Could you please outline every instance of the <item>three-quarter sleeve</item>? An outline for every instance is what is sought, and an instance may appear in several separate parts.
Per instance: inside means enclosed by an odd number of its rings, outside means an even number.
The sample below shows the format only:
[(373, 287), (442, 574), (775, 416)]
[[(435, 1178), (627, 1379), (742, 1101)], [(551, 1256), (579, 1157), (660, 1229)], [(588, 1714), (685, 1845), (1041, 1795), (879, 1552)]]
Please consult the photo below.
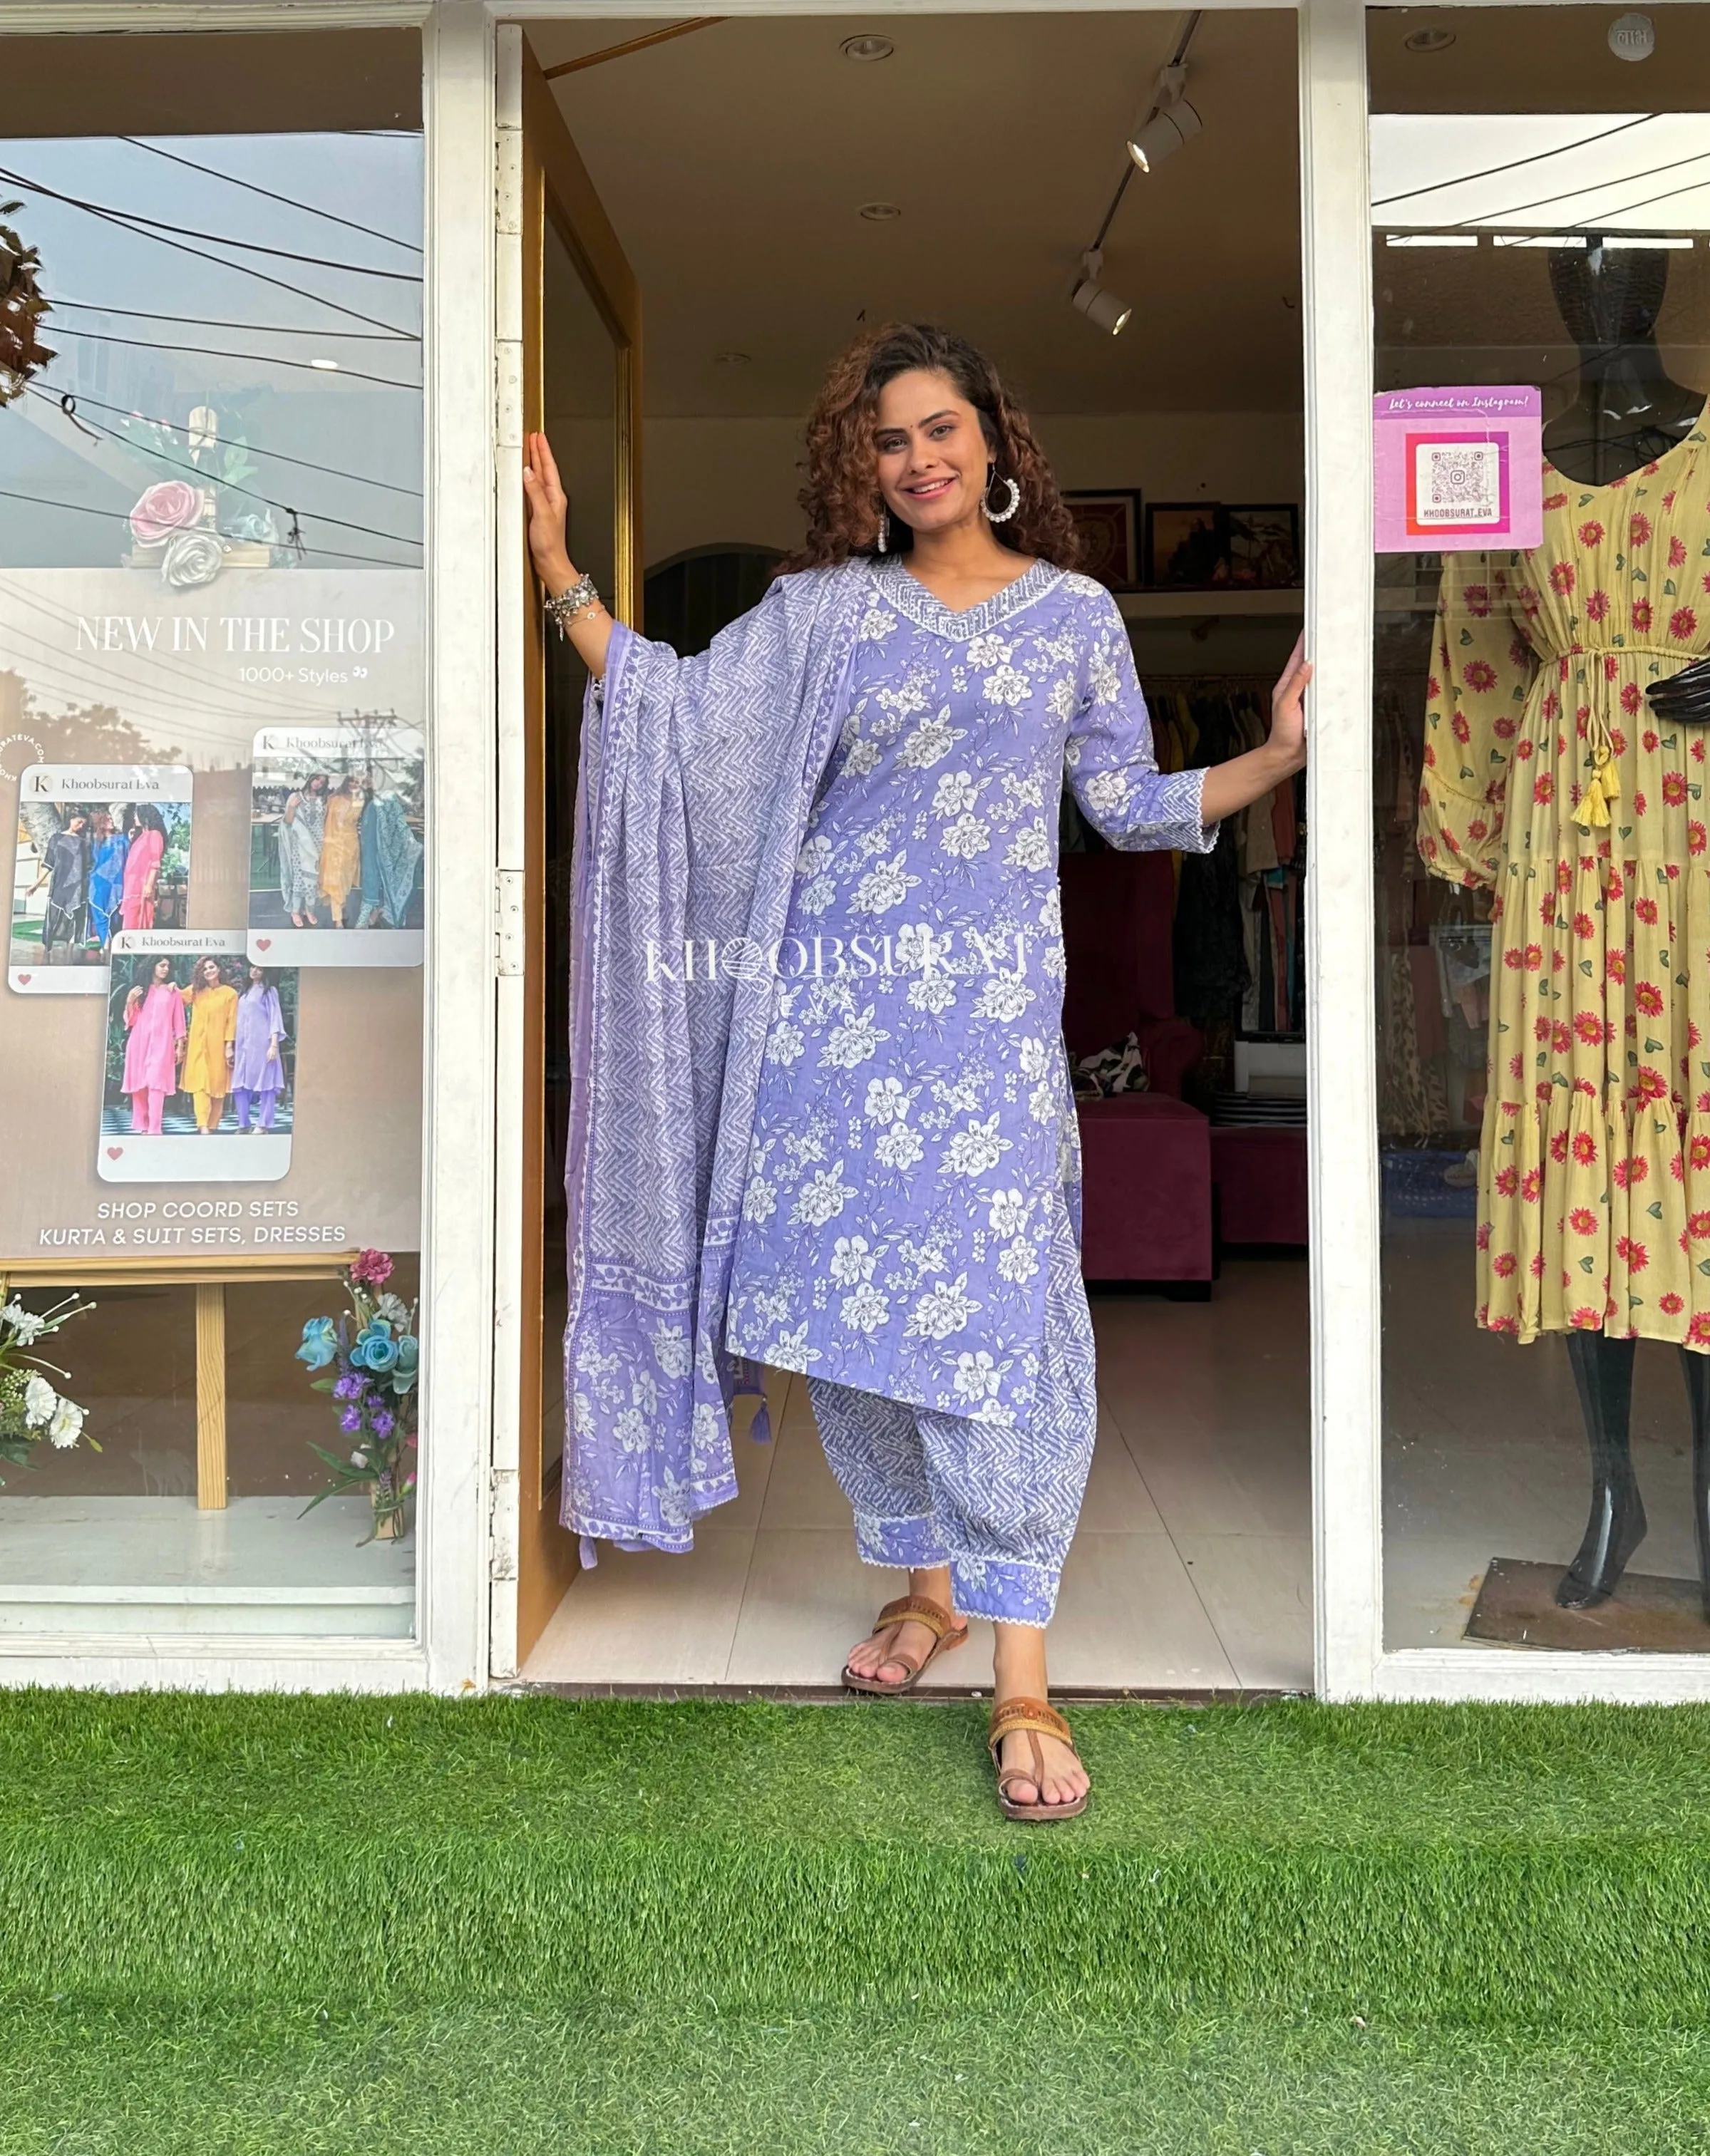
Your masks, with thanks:
[(1418, 851), (1431, 874), (1471, 887), (1493, 887), (1502, 852), (1508, 778), (1522, 713), (1538, 664), (1515, 618), (1514, 557), (1456, 552), (1446, 558), (1440, 584), (1431, 673), (1428, 684), (1417, 831)]
[(1105, 593), (1089, 649), (1081, 703), (1071, 722), (1065, 753), (1067, 778), (1076, 801), (1086, 819), (1109, 843), (1121, 850), (1209, 852), (1216, 842), (1217, 826), (1205, 827), (1200, 813), (1204, 772), (1198, 767), (1166, 774), (1158, 768), (1148, 710), (1140, 688), (1127, 630), (1113, 600)]

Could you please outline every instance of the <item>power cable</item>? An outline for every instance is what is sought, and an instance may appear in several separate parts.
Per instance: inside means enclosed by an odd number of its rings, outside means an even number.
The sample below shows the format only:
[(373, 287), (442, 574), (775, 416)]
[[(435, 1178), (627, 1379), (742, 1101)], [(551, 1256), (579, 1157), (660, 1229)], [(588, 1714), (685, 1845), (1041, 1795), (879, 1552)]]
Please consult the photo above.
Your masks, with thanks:
[(420, 255), (424, 251), (423, 247), (378, 229), (363, 225), (229, 173), (203, 164), (141, 139), (121, 136), (121, 141), (206, 176), (248, 191), (268, 199)]
[[(294, 506), (270, 498), (235, 482), (215, 480), (200, 467), (167, 455), (163, 451), (132, 443), (121, 433), (98, 422), (89, 422), (97, 431), (131, 450), (181, 471), (206, 485), (216, 484), (284, 514), (295, 521), (300, 513)], [(311, 518), (364, 536), (377, 536), (386, 542), (421, 547), (421, 540), (383, 531), (311, 510)], [(27, 386), (31, 394), (56, 404), (48, 392), (32, 384)]]
[(184, 316), (157, 311), (112, 306), (75, 301), (56, 296), (51, 303), (51, 311), (57, 315), (64, 310), (97, 312), (105, 316), (167, 322), (182, 326), (208, 326), (233, 331), (314, 338), (336, 337), (345, 341), (422, 342), (419, 333), (398, 331), (388, 332), (319, 329), (260, 322), (233, 321), (225, 319)]
[[(252, 454), (345, 480), (352, 484), (391, 491), (418, 500), (422, 499), (422, 490), (355, 474), (257, 444), (252, 440), (241, 444)], [(177, 431), (174, 422), (137, 413), (81, 392), (71, 398), (72, 408), (64, 414), (74, 420), (85, 404), (125, 418), (140, 418), (146, 424)], [(64, 408), (64, 398), (55, 400)]]
[[(0, 488), (0, 497), (45, 508), (126, 521), (126, 511), (101, 510), (84, 505), (29, 495), (11, 490)], [(388, 561), (366, 554), (356, 554), (323, 547), (306, 546), (305, 551), (329, 558), (363, 562), (370, 566), (380, 566), (409, 570), (419, 569), (421, 564), (404, 562)]]
[[(1591, 192), (1598, 185), (1617, 187), (1681, 169), (1686, 166), (1710, 157), (1710, 150), (1676, 159), (1604, 182), (1590, 182), (1577, 187), (1567, 187), (1545, 198), (1456, 221), (1456, 229), (1471, 223), (1487, 225), (1498, 218), (1506, 218), (1570, 199), (1574, 196)], [(1581, 223), (1595, 223), (1596, 218), (1586, 218)], [(1660, 195), (1649, 199), (1656, 200), (1666, 198)], [(1608, 214), (1624, 214), (1618, 209)], [(1672, 192), (1690, 192), (1685, 189)]]
[(1409, 201), (1454, 187), (1466, 184), (1560, 156), (1610, 138), (1662, 116), (1657, 114), (1646, 114), (1620, 126), (1560, 146), (1479, 171), (1463, 174), (1372, 201), (1373, 210), (1399, 202)]
[(275, 277), (247, 264), (230, 260), (169, 238), (161, 232), (139, 232), (121, 214), (41, 188), (0, 171), (0, 177), (80, 208), (101, 220), (115, 225), (132, 237), (141, 237), (235, 274), (240, 274), (348, 318), (406, 338), (412, 334), (381, 318), (371, 316), (320, 295), (304, 285)]
[(420, 275), (338, 261), (182, 225), (175, 220), (162, 220), (136, 212), (116, 212), (24, 179), (22, 176), (0, 171), (0, 177), (68, 205), (157, 230), (181, 234), (208, 243), (339, 272), (419, 285), (424, 281)]
[(1682, 194), (1697, 193), (1710, 185), (1710, 176), (1707, 176), (1678, 187), (1606, 210), (1600, 218), (1585, 218), (1578, 221), (1579, 227), (1591, 229), (1612, 218), (1625, 217), (1662, 201), (1672, 199)]
[(122, 346), (226, 359), (330, 375), (336, 373), (343, 379), (362, 381), (419, 394), (422, 384), (383, 377), (341, 365), (335, 367), (321, 367), (307, 360), (129, 337), (77, 329), (72, 326), (55, 324), (54, 335)]

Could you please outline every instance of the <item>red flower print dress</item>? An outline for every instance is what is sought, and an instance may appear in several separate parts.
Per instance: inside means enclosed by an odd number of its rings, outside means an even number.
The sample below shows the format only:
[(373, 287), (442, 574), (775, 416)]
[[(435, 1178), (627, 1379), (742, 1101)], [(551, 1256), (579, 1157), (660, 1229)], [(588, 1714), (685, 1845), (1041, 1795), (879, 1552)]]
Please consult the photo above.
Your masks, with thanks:
[(1543, 542), (1535, 552), (1447, 557), (1427, 708), (1418, 846), (1434, 874), (1493, 891), (1494, 948), (1488, 1090), (1481, 1152), (1478, 1323), (1522, 1338), (1579, 1328), (1710, 1347), (1710, 875), (1705, 790), (1708, 727), (1656, 720), (1645, 698), (1646, 686), (1710, 653), (1710, 448), (1698, 430), (1657, 462), (1607, 487), (1576, 486), (1546, 464)]

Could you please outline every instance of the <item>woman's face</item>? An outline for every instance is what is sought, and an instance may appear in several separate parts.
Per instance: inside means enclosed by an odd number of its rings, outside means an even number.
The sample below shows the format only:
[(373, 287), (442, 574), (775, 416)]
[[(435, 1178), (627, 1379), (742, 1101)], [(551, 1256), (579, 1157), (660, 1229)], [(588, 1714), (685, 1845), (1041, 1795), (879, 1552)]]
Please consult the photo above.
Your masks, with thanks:
[(248, 981), (251, 986), (261, 985), (265, 980), (265, 969), (259, 965), (251, 964), (248, 970)]
[(921, 532), (945, 529), (979, 517), (992, 459), (977, 409), (961, 398), (947, 375), (913, 369), (893, 378), (881, 392), (876, 418), (878, 485), (890, 514)]
[(172, 975), (172, 962), (170, 958), (164, 957), (156, 960), (151, 978), (153, 983), (159, 984), (169, 982)]
[(220, 976), (218, 962), (210, 957), (199, 961), (195, 970), (196, 983), (201, 987), (211, 987), (218, 983)]

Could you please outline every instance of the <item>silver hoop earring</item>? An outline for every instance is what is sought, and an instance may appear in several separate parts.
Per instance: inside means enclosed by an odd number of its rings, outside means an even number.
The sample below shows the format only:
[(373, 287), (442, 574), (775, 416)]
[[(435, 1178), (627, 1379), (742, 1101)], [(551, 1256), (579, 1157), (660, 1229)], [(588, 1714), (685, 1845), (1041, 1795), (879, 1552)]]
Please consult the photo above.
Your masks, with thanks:
[(878, 521), (876, 550), (881, 556), (887, 553), (890, 527), (888, 512), (881, 509)]
[(989, 476), (988, 486), (982, 498), (982, 506), (988, 521), (994, 524), (1007, 521), (1015, 515), (1020, 505), (1022, 493), (1014, 478), (1001, 478), (1000, 483), (1009, 489), (1009, 500), (1006, 506), (1000, 511), (992, 511), (989, 499), (992, 480), (1000, 477), (994, 470)]

